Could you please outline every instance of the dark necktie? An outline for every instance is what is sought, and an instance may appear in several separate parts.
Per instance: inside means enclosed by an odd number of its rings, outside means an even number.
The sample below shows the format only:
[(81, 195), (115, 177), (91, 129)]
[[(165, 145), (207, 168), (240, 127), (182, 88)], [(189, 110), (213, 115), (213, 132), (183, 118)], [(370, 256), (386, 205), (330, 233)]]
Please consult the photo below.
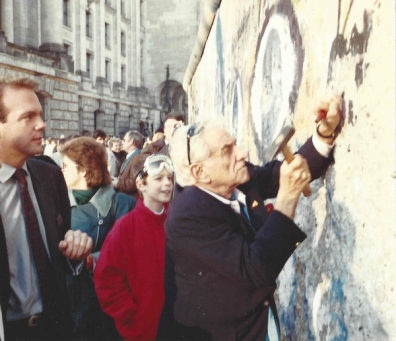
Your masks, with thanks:
[(14, 177), (17, 183), (22, 205), (22, 209), (28, 236), (36, 268), (39, 284), (40, 293), (43, 305), (43, 313), (49, 317), (54, 317), (56, 310), (55, 306), (57, 298), (53, 290), (52, 285), (54, 282), (54, 275), (50, 260), (42, 238), (36, 213), (28, 190), (28, 186), (26, 178), (26, 171), (23, 169), (17, 169), (14, 174)]

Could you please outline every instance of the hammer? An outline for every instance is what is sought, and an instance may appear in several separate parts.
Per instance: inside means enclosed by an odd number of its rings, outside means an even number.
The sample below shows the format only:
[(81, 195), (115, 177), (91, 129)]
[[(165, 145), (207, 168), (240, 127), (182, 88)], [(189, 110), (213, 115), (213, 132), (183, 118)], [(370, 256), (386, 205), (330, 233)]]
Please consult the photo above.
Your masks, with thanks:
[[(272, 144), (265, 153), (266, 160), (270, 160), (274, 159), (277, 154), (281, 151), (283, 154), (287, 162), (290, 163), (293, 161), (294, 157), (287, 145), (288, 142), (295, 132), (295, 129), (291, 126), (285, 126), (279, 134)], [(307, 197), (311, 195), (312, 191), (308, 183), (303, 190), (304, 197)]]

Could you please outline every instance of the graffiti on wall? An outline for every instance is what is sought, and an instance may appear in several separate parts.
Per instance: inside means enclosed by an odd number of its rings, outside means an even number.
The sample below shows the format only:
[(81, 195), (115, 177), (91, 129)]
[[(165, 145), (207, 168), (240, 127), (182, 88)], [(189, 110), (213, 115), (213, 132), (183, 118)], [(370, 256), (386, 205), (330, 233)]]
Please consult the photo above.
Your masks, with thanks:
[(258, 148), (259, 159), (264, 161), (264, 152), (278, 134), (287, 119), (292, 119), (302, 75), (302, 69), (304, 58), (302, 39), (299, 30), (297, 20), (290, 1), (283, 0), (265, 11), (265, 19), (258, 37), (256, 55), (256, 63), (251, 84), (250, 113), (255, 143)]
[[(335, 170), (331, 169), (327, 175), (325, 189), (320, 182), (314, 186), (314, 195), (300, 206), (296, 219), (299, 224), (306, 227), (310, 247), (292, 258), (279, 281), (279, 312), (283, 336), (288, 340), (324, 340), (387, 339), (387, 334), (369, 302), (368, 295), (360, 283), (355, 280), (350, 260), (354, 258), (356, 227), (352, 215), (344, 205), (334, 199)], [(245, 133), (250, 134), (255, 145), (258, 160), (265, 162), (263, 154), (286, 121), (294, 121), (294, 114), (301, 91), (307, 84), (302, 84), (307, 56), (305, 49), (304, 37), (294, 6), (298, 6), (299, 1), (281, 0), (270, 6), (268, 1), (260, 1), (263, 19), (256, 36), (253, 72), (247, 75), (241, 62), (237, 66), (232, 63), (243, 55), (241, 40), (249, 36), (246, 32), (254, 17), (247, 11), (243, 13), (238, 27), (233, 28), (233, 38), (227, 40), (227, 31), (220, 14), (212, 29), (215, 36), (211, 59), (212, 63), (203, 77), (214, 76), (212, 82), (205, 83), (204, 91), (213, 90), (213, 102), (208, 104), (211, 110), (227, 117), (230, 130), (239, 141), (243, 139)], [(334, 19), (338, 25), (330, 42), (325, 64), (327, 68), (323, 82), (330, 91), (344, 95), (345, 101), (344, 113), (346, 122), (351, 128), (356, 125), (358, 118), (354, 110), (356, 106), (353, 100), (365, 81), (366, 73), (370, 66), (365, 57), (372, 28), (371, 12), (360, 8), (362, 15), (351, 18), (350, 14), (356, 4), (355, 0), (348, 0), (347, 14), (340, 11), (346, 8), (342, 0), (338, 0), (338, 12)], [(198, 108), (211, 95), (194, 92), (192, 102)], [(225, 41), (232, 41), (232, 48), (228, 50)], [(236, 56), (230, 57), (230, 51)]]

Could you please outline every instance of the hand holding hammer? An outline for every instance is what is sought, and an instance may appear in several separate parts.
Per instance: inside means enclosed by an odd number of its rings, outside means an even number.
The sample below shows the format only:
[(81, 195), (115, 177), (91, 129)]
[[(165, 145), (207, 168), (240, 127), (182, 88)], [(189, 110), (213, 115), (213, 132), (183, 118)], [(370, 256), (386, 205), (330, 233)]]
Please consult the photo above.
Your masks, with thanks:
[[(286, 161), (290, 164), (294, 159), (294, 157), (287, 144), (296, 131), (292, 126), (285, 126), (269, 148), (266, 150), (265, 156), (266, 160), (270, 160), (274, 159), (279, 152), (282, 152), (284, 156)], [(303, 190), (303, 194), (307, 197), (313, 193), (308, 183)]]

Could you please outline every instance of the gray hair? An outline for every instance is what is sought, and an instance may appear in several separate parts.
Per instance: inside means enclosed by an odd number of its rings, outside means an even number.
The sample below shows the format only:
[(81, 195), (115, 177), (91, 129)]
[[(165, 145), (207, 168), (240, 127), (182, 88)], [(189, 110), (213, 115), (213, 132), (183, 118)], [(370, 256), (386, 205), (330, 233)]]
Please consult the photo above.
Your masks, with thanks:
[(128, 139), (132, 139), (133, 141), (133, 145), (138, 149), (142, 149), (143, 145), (144, 138), (142, 134), (139, 132), (135, 130), (131, 130), (131, 131), (126, 132), (125, 137), (126, 135)]
[[(196, 181), (191, 172), (188, 159), (187, 146), (187, 134), (192, 125), (178, 127), (174, 132), (172, 140), (170, 143), (169, 153), (174, 166), (177, 183), (182, 187), (194, 185)], [(195, 163), (200, 162), (210, 157), (212, 151), (210, 146), (205, 139), (204, 136), (205, 127), (214, 126), (224, 128), (224, 122), (220, 119), (210, 119), (208, 118), (203, 121), (195, 124), (196, 125), (195, 134), (190, 139), (190, 159), (192, 164)]]

